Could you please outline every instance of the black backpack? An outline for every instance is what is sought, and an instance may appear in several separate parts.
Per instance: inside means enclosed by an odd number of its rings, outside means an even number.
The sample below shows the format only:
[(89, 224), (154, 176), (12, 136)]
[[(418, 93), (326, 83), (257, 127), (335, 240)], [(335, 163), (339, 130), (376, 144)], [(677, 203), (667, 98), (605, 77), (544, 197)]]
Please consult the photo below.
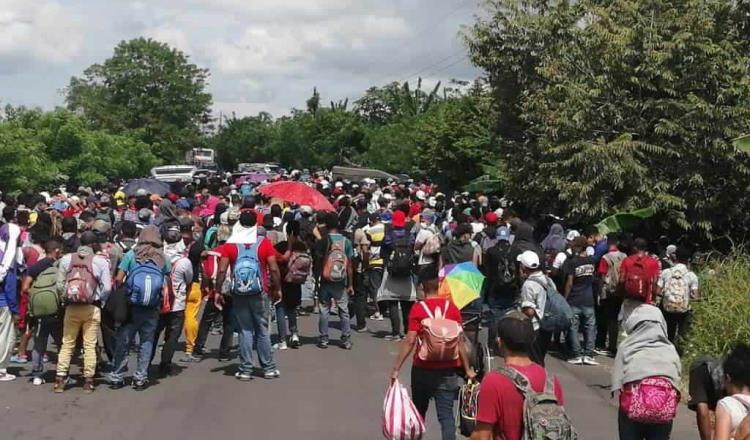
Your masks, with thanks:
[(515, 282), (517, 278), (516, 268), (511, 258), (510, 246), (497, 243), (494, 247), (500, 251), (500, 257), (497, 263), (497, 273), (496, 284), (499, 285), (506, 286)]
[(414, 257), (414, 250), (411, 244), (409, 235), (405, 234), (403, 237), (395, 239), (393, 242), (393, 250), (390, 255), (387, 266), (388, 272), (392, 277), (406, 277), (411, 276), (413, 267)]

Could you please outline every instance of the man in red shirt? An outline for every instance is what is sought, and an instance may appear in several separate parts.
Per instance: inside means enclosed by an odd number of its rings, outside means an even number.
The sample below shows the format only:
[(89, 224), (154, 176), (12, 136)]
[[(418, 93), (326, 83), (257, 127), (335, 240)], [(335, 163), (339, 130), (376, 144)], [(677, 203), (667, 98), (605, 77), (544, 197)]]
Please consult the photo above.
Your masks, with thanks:
[[(660, 273), (660, 266), (658, 261), (647, 254), (648, 242), (642, 238), (636, 238), (633, 244), (633, 253), (628, 257), (624, 259), (620, 267), (619, 282), (621, 286), (621, 290), (626, 298), (640, 300), (648, 304), (652, 303), (653, 296)], [(636, 264), (639, 260), (644, 267), (646, 279), (643, 286), (643, 290), (639, 298), (634, 298), (632, 293), (626, 292), (625, 287), (629, 272), (633, 271)]]
[[(457, 371), (462, 367), (468, 378), (474, 378), (476, 375), (470, 366), (463, 336), (459, 338), (459, 358), (451, 361), (430, 362), (420, 359), (415, 351), (413, 359), (411, 377), (412, 399), (421, 416), (425, 418), (430, 399), (434, 398), (438, 419), (441, 425), (442, 440), (455, 440), (456, 429), (453, 406), (459, 388)], [(438, 295), (439, 280), (436, 267), (432, 273), (425, 273), (425, 278), (422, 282), (425, 298), (422, 303), (429, 309), (432, 316), (436, 316), (438, 309), (444, 318), (462, 323), (461, 312), (452, 301)], [(403, 364), (418, 343), (418, 337), (425, 331), (421, 321), (430, 317), (422, 304), (417, 304), (412, 307), (408, 318), (407, 335), (402, 344), (391, 374), (391, 380), (396, 380)]]
[[(523, 417), (524, 397), (509, 377), (497, 371), (492, 371), (485, 376), (481, 384), (476, 418), (477, 424), (470, 440), (520, 440), (523, 432)], [(547, 373), (543, 367), (531, 361), (529, 351), (535, 335), (531, 321), (522, 312), (510, 312), (497, 322), (497, 341), (498, 347), (505, 361), (505, 366), (516, 370), (526, 377), (534, 391), (543, 392), (546, 383)], [(560, 405), (564, 405), (562, 390), (557, 378), (553, 378), (554, 391)]]
[[(280, 272), (276, 259), (276, 252), (270, 241), (257, 234), (257, 217), (254, 211), (245, 211), (240, 214), (239, 222), (241, 226), (249, 230), (247, 234), (242, 234), (242, 237), (248, 237), (248, 243), (226, 243), (215, 250), (221, 254), (216, 282), (216, 286), (222, 286), (230, 265), (234, 268), (241, 252), (249, 252), (257, 258), (261, 276), (262, 292), (254, 293), (239, 292), (232, 286), (232, 305), (234, 317), (239, 328), (240, 366), (234, 377), (242, 381), (252, 380), (253, 365), (252, 360), (253, 339), (257, 336), (256, 350), (266, 379), (274, 379), (281, 376), (274, 361), (271, 346), (268, 314), (270, 298), (275, 302), (281, 299), (280, 282)], [(218, 288), (214, 300), (217, 308), (221, 309), (224, 299)]]

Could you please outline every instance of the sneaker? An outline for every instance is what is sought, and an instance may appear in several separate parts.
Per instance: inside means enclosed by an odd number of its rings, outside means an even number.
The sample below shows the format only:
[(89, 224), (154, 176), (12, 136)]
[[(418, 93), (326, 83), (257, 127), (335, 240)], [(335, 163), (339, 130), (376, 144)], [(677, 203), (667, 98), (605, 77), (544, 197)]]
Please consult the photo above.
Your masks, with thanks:
[(294, 334), (291, 336), (290, 343), (291, 348), (292, 348), (296, 349), (300, 347), (300, 340), (298, 335), (296, 334)]
[(227, 353), (219, 353), (219, 354), (218, 358), (219, 362), (226, 362), (230, 360), (230, 355)]
[(384, 337), (384, 340), (388, 341), (392, 341), (397, 339), (398, 337), (398, 335), (393, 335), (389, 334)]
[(253, 379), (250, 373), (239, 372), (239, 371), (235, 373), (235, 378), (236, 378), (241, 381), (248, 382), (246, 381), (250, 381)]
[(133, 383), (133, 389), (137, 391), (141, 391), (145, 390), (148, 386), (148, 382), (149, 383), (147, 379), (143, 380), (134, 380)]
[(584, 361), (584, 358), (579, 356), (568, 360), (567, 362), (570, 364), (577, 365), (583, 365)]
[(267, 379), (276, 379), (280, 377), (280, 371), (277, 369), (274, 370), (269, 372), (264, 373), (264, 378)]
[(83, 386), (83, 390), (84, 394), (90, 394), (94, 392), (95, 388), (94, 382), (93, 378), (86, 378)]
[(117, 390), (122, 389), (125, 385), (124, 381), (111, 381), (109, 385), (109, 388), (113, 390)]
[(381, 313), (377, 312), (371, 316), (370, 317), (371, 320), (379, 321), (383, 321), (384, 319), (383, 315)]
[(16, 379), (16, 376), (12, 374), (5, 372), (0, 372), (0, 382), (7, 382), (12, 381)]
[(180, 362), (187, 363), (196, 363), (201, 361), (202, 360), (200, 357), (196, 356), (191, 353), (185, 353), (183, 357), (179, 359)]
[(355, 332), (360, 333), (364, 333), (368, 332), (368, 328), (366, 326), (362, 326), (360, 327), (355, 327), (354, 330)]
[(288, 348), (287, 343), (285, 342), (279, 342), (281, 343), (274, 344), (274, 349), (277, 350), (287, 350)]
[(595, 354), (603, 356), (608, 356), (611, 354), (609, 350), (602, 348), (595, 348), (594, 351)]
[(65, 390), (66, 385), (67, 381), (65, 376), (56, 376), (55, 381), (53, 388), (53, 392), (56, 393), (63, 393)]
[(600, 365), (593, 357), (585, 356), (583, 359), (582, 363), (585, 365), (595, 366)]
[(342, 343), (341, 347), (346, 350), (351, 350), (353, 346), (352, 342), (349, 340), (347, 340)]
[(327, 349), (329, 344), (330, 343), (326, 340), (320, 340), (317, 345), (318, 345), (319, 348), (323, 349)]
[(46, 381), (41, 377), (34, 377), (32, 380), (32, 384), (35, 386), (40, 386), (46, 383)]
[(10, 359), (10, 363), (17, 364), (25, 364), (29, 362), (28, 356), (26, 355), (12, 355)]

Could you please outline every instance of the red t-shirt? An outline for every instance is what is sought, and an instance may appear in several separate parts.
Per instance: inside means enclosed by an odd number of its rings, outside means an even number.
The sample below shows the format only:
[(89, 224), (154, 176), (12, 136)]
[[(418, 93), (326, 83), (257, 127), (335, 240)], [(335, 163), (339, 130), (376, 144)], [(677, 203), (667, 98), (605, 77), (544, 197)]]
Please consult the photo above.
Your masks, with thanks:
[[(265, 292), (268, 292), (269, 288), (268, 273), (268, 259), (277, 255), (274, 248), (270, 241), (262, 237), (258, 238), (262, 240), (259, 245), (257, 254), (262, 274), (262, 280)], [(233, 267), (238, 257), (239, 251), (238, 246), (253, 246), (250, 244), (244, 244), (226, 243), (219, 246), (213, 251), (220, 253), (223, 258), (228, 258), (230, 262), (230, 267)]]
[[(435, 317), (435, 312), (438, 308), (444, 312), (443, 317), (450, 319), (462, 324), (462, 319), (460, 311), (453, 302), (444, 298), (428, 298), (423, 301)], [(416, 331), (419, 337), (424, 330), (420, 321), (430, 317), (418, 301), (411, 308), (408, 320), (407, 331)], [(438, 362), (427, 362), (419, 359), (417, 355), (419, 350), (419, 339), (418, 341), (413, 360), (413, 366), (421, 368), (430, 369), (458, 368), (462, 366), (460, 358), (454, 361)], [(447, 312), (445, 309), (446, 300), (448, 303)]]
[[(476, 420), (480, 422), (495, 426), (495, 440), (520, 440), (523, 427), (523, 410), (524, 398), (511, 379), (496, 371), (492, 371), (487, 374), (481, 382)], [(529, 381), (533, 390), (537, 392), (543, 392), (546, 382), (546, 372), (540, 365), (534, 363), (524, 367), (512, 365), (506, 366), (515, 369), (525, 376)], [(562, 389), (556, 377), (553, 379), (554, 391), (560, 405), (564, 405)]]
[(647, 286), (646, 292), (648, 293), (646, 302), (650, 304), (652, 301), (652, 291), (655, 280), (660, 276), (660, 264), (655, 258), (645, 255), (639, 256), (638, 254), (632, 255), (624, 259), (621, 265), (619, 279), (621, 283), (626, 280), (628, 271), (632, 269), (637, 259), (642, 258), (644, 259), (644, 265), (647, 277), (650, 281)]

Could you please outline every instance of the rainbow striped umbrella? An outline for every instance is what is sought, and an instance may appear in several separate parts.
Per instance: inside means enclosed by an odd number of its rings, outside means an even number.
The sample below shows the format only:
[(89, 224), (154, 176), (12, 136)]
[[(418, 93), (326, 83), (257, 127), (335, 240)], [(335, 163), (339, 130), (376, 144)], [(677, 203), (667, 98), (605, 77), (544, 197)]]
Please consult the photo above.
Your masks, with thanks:
[(481, 291), (484, 280), (484, 276), (472, 262), (458, 263), (460, 264), (446, 265), (440, 272), (441, 282), (439, 292), (441, 296), (450, 296), (456, 306), (461, 309), (476, 299), (480, 298)]

